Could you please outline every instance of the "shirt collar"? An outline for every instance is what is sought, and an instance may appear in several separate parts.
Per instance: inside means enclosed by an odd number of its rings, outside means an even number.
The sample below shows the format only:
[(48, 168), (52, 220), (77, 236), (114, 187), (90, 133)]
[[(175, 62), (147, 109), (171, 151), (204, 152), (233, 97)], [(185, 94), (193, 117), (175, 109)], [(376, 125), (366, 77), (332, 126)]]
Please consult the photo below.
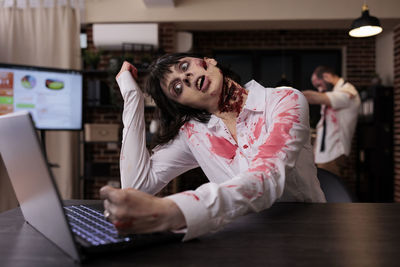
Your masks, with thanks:
[[(265, 88), (254, 80), (252, 80), (247, 83), (244, 86), (249, 92), (246, 102), (243, 108), (244, 109), (254, 112), (262, 112), (265, 105)], [(213, 128), (211, 127), (217, 126), (220, 120), (217, 116), (213, 115), (211, 115), (211, 117), (207, 125), (208, 128)]]
[(343, 78), (342, 79), (341, 77), (335, 85), (333, 89), (334, 90), (335, 90), (343, 86), (345, 82)]
[(216, 126), (217, 126), (218, 122), (219, 122), (219, 118), (216, 116), (212, 114), (210, 120), (208, 122), (207, 126), (208, 128), (212, 128)]
[(245, 88), (248, 89), (249, 93), (245, 104), (244, 109), (251, 110), (249, 111), (261, 112), (264, 110), (265, 104), (265, 88), (254, 80), (252, 80), (245, 84)]

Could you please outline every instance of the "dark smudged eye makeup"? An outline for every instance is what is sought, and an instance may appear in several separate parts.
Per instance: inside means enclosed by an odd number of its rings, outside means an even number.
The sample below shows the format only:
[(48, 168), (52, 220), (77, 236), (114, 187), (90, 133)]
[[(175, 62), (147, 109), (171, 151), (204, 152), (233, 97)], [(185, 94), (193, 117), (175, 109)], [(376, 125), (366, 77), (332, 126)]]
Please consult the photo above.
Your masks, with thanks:
[[(177, 97), (181, 94), (183, 89), (183, 85), (181, 81), (178, 80), (174, 82), (171, 89), (171, 94)], [(189, 66), (189, 62), (185, 61), (182, 61), (178, 66), (180, 70), (180, 71), (185, 72), (188, 70)]]
[(180, 64), (180, 69), (184, 72), (188, 70), (189, 64), (189, 63), (185, 61)]
[(183, 87), (181, 82), (176, 82), (173, 86), (172, 90), (174, 95), (177, 96), (179, 96), (180, 95), (182, 91), (182, 87)]

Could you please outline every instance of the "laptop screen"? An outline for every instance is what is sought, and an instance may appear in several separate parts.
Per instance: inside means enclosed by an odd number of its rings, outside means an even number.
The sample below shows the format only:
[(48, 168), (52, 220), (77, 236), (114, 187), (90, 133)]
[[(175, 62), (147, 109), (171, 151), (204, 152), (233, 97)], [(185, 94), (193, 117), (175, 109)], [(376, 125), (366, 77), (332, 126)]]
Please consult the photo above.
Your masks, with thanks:
[(2, 157), (21, 208), (24, 217), (27, 222), (76, 260), (79, 260), (79, 255), (62, 206), (62, 202), (51, 172), (44, 157), (35, 128), (34, 128), (30, 114), (27, 112), (19, 112), (0, 116), (0, 153)]

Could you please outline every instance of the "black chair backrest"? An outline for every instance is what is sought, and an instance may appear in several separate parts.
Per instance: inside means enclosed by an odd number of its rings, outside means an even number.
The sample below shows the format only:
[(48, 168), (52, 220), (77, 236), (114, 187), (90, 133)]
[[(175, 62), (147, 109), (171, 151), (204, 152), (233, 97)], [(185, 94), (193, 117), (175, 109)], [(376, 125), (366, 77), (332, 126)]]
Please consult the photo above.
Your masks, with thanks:
[(321, 188), (325, 195), (327, 202), (355, 202), (356, 200), (354, 196), (350, 193), (344, 184), (338, 176), (328, 171), (323, 169), (317, 168), (317, 174), (321, 187)]

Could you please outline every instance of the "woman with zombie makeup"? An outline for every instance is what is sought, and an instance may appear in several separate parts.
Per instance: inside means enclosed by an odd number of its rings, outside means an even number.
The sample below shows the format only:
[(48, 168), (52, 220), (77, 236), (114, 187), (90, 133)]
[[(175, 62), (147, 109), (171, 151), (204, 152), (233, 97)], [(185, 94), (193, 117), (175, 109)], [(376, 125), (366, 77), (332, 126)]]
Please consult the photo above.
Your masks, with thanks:
[[(100, 192), (104, 202), (106, 215), (122, 233), (142, 233), (169, 230), (182, 230), (186, 232), (184, 240), (188, 240), (209, 232), (216, 231), (237, 217), (252, 212), (257, 212), (269, 207), (276, 201), (325, 202), (316, 174), (310, 139), (307, 101), (299, 91), (289, 87), (265, 88), (253, 80), (243, 86), (235, 81), (235, 76), (219, 65), (214, 59), (185, 54), (168, 54), (156, 60), (151, 66), (144, 91), (152, 96), (159, 110), (160, 128), (157, 137), (159, 144), (150, 156), (146, 148), (143, 95), (136, 82), (137, 70), (125, 61), (117, 78), (124, 101), (123, 121), (124, 125), (120, 162), (122, 190), (104, 186)], [(210, 181), (195, 190), (177, 193), (163, 198), (153, 196), (178, 175), (199, 165)]]

